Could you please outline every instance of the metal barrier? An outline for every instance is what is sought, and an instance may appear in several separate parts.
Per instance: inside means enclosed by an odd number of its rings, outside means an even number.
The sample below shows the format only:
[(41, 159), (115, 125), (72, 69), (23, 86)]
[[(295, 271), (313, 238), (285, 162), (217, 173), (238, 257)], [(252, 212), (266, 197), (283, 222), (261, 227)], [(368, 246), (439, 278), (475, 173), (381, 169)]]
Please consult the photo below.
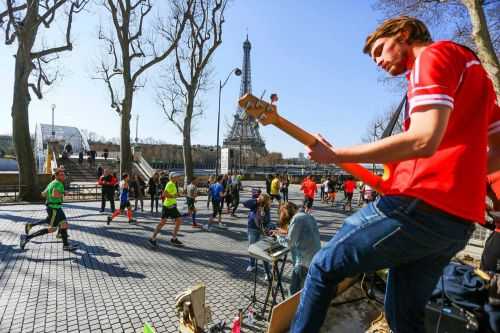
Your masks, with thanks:
[(10, 202), (17, 201), (19, 197), (20, 188), (24, 186), (14, 185), (1, 185), (0, 188), (0, 203), (5, 202)]

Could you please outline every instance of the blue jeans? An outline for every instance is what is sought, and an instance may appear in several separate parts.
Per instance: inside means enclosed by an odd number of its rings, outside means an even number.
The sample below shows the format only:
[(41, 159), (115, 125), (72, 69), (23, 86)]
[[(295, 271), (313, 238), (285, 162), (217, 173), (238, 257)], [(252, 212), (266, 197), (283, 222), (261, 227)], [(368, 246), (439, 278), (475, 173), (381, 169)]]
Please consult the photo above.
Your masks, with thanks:
[[(253, 244), (260, 240), (261, 234), (260, 230), (251, 228), (248, 228), (248, 239), (249, 245)], [(271, 275), (270, 270), (269, 263), (263, 261), (264, 269), (268, 277), (272, 276)], [(256, 259), (252, 257), (249, 258), (250, 262), (250, 266), (256, 267)]]
[(474, 229), (473, 224), (441, 212), (431, 211), (416, 204), (416, 200), (408, 197), (385, 196), (369, 204), (345, 220), (344, 224), (336, 234), (314, 257), (309, 269), (299, 305), (290, 332), (314, 333), (319, 331), (323, 322), (331, 300), (334, 296), (337, 284), (347, 277), (366, 272), (389, 268), (385, 299), (385, 311), (387, 320), (392, 331), (396, 333), (424, 332), (424, 312), (425, 306), (445, 266), (456, 253), (464, 248)]

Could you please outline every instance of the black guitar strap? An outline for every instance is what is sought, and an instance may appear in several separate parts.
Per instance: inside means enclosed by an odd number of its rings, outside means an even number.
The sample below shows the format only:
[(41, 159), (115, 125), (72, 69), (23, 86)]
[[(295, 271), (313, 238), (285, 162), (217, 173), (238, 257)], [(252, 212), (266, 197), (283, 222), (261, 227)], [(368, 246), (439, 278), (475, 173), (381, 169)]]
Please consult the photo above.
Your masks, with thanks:
[(405, 92), (405, 94), (397, 109), (396, 109), (392, 115), (390, 120), (386, 128), (385, 128), (381, 138), (385, 138), (386, 137), (391, 136), (399, 117), (400, 117), (401, 112), (405, 106), (407, 98), (407, 94)]

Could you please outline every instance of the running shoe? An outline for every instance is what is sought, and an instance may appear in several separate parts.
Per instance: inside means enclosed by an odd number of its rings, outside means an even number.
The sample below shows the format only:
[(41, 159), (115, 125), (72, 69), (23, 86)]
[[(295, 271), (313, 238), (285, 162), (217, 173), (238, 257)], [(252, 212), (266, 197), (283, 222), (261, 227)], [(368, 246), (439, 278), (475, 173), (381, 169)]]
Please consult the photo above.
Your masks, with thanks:
[(21, 235), (20, 238), (20, 247), (23, 251), (25, 247), (25, 246), (27, 243), (28, 242), (27, 237), (26, 235)]
[(176, 246), (181, 246), (184, 244), (176, 238), (173, 238), (170, 240), (171, 244), (172, 244)]
[(148, 244), (154, 248), (156, 248), (154, 249), (158, 248), (157, 242), (156, 240), (148, 239)]
[(110, 223), (112, 219), (112, 217), (111, 216), (107, 216), (107, 225), (110, 225)]
[(32, 223), (27, 223), (25, 226), (25, 234), (28, 235), (33, 226)]

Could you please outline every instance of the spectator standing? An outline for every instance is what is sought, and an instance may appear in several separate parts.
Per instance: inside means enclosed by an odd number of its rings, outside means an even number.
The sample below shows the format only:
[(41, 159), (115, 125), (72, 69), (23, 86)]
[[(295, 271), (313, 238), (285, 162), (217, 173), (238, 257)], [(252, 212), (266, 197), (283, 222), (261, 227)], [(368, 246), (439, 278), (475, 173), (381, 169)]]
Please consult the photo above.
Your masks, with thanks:
[(106, 201), (110, 201), (111, 212), (115, 212), (115, 199), (114, 195), (116, 186), (118, 183), (117, 178), (110, 174), (109, 169), (104, 169), (103, 174), (98, 180), (98, 183), (101, 187), (101, 208), (100, 213), (104, 212), (105, 210)]
[(97, 169), (97, 177), (98, 179), (102, 176), (104, 172), (104, 169), (100, 164)]
[(78, 162), (80, 166), (82, 165), (84, 157), (84, 155), (83, 151), (80, 151), (78, 157)]
[[(271, 202), (269, 194), (260, 194), (257, 199), (253, 198), (248, 200), (243, 203), (244, 207), (249, 208), (247, 231), (249, 246), (259, 241), (264, 232), (265, 227), (269, 224), (271, 219), (270, 212), (270, 208)], [(249, 261), (249, 265), (246, 270), (249, 272), (256, 270), (256, 259), (250, 256)], [(264, 261), (264, 267), (266, 274), (266, 276), (269, 280), (270, 274), (269, 264)]]
[(138, 202), (140, 202), (141, 206), (141, 212), (143, 212), (144, 199), (145, 193), (145, 185), (146, 185), (144, 181), (140, 175), (136, 174), (133, 181), (132, 186), (134, 193), (134, 200), (135, 198), (134, 207), (134, 211), (137, 211), (138, 207)]
[(271, 192), (271, 181), (272, 183), (271, 175), (266, 175), (266, 180), (265, 178), (266, 186), (266, 192), (269, 196)]
[(158, 212), (159, 193), (160, 191), (160, 180), (159, 173), (155, 172), (148, 182), (148, 194), (150, 195), (151, 205), (151, 214), (153, 214), (153, 208), (155, 205), (155, 210), (157, 214)]
[(284, 202), (288, 202), (288, 193), (289, 183), (289, 179), (287, 174), (284, 174), (281, 181), (281, 186), (280, 190), (282, 194), (283, 203)]
[(109, 151), (108, 148), (105, 148), (103, 149), (104, 153), (103, 151), (103, 156), (106, 162), (107, 160), (109, 155)]

